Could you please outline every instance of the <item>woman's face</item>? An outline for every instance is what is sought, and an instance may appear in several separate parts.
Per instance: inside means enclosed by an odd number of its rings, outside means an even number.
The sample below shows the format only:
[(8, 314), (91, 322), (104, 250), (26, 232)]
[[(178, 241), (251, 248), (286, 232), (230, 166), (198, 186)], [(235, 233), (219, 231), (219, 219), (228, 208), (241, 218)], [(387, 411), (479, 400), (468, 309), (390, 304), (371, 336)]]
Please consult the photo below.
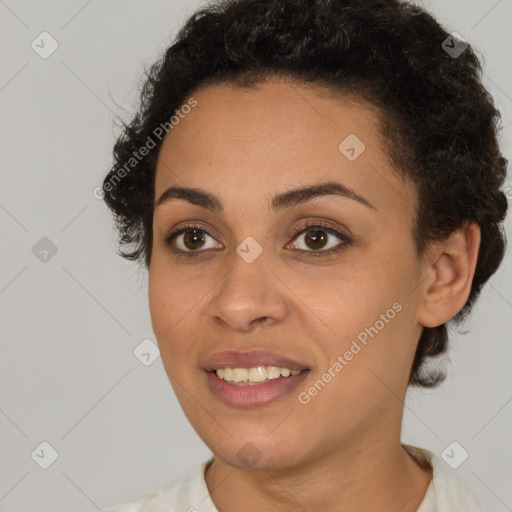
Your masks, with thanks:
[[(375, 113), (363, 105), (325, 96), (299, 83), (274, 80), (252, 89), (237, 89), (224, 85), (203, 87), (193, 94), (196, 104), (165, 137), (158, 160), (155, 189), (156, 202), (169, 187), (180, 187), (155, 207), (153, 229), (154, 238), (149, 276), (149, 300), (152, 325), (170, 381), (190, 424), (217, 457), (231, 465), (264, 469), (293, 467), (348, 446), (356, 448), (371, 437), (378, 443), (399, 434), (404, 396), (421, 327), (418, 318), (425, 268), (416, 257), (411, 230), (417, 201), (413, 188), (400, 180), (387, 160)], [(224, 377), (240, 383), (220, 379), (212, 368), (257, 368), (251, 371), (224, 372)], [(286, 377), (278, 369), (261, 371), (261, 367), (285, 367), (302, 372)], [(244, 382), (249, 373), (253, 380), (266, 379), (265, 383), (250, 385)], [(169, 233), (186, 228), (166, 245)], [(293, 194), (293, 190), (317, 186), (313, 191)], [(360, 199), (342, 193), (349, 189)]]

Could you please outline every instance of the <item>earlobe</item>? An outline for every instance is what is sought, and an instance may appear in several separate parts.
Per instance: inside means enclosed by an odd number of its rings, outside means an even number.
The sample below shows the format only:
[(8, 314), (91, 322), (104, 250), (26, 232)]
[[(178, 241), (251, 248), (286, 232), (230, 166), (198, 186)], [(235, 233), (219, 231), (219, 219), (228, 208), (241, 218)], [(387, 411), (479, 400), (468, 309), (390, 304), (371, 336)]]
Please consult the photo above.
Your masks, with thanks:
[(434, 243), (429, 253), (429, 257), (425, 259), (425, 277), (423, 291), (418, 312), (418, 323), (425, 327), (436, 327), (450, 320), (460, 311), (466, 302), (470, 292), (477, 261), (481, 238), (480, 226), (473, 222), (466, 222), (463, 226), (454, 232), (447, 240)]

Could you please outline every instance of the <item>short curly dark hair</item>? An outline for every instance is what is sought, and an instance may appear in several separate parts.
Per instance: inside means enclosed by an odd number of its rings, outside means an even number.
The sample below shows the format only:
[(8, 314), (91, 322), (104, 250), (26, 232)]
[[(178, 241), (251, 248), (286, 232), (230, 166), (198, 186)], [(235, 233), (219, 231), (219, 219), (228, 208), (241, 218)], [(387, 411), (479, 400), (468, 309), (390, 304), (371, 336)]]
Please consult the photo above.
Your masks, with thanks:
[[(117, 251), (124, 258), (142, 263), (149, 269), (151, 257), (156, 165), (162, 137), (155, 141), (155, 128), (164, 126), (197, 87), (220, 83), (249, 88), (272, 76), (297, 80), (369, 102), (377, 108), (381, 133), (387, 142), (386, 148), (398, 174), (414, 183), (419, 200), (413, 235), (418, 255), (422, 255), (431, 241), (445, 239), (467, 221), (475, 221), (481, 229), (481, 245), (471, 290), (466, 304), (450, 322), (459, 323), (469, 312), (483, 285), (497, 269), (504, 255), (506, 240), (501, 224), (507, 213), (507, 200), (500, 188), (505, 180), (508, 162), (499, 151), (498, 136), (500, 115), (491, 96), (481, 82), (482, 65), (469, 44), (465, 51), (461, 39), (454, 39), (431, 15), (412, 3), (397, 0), (219, 0), (196, 11), (181, 29), (173, 43), (145, 73), (138, 111), (129, 123), (122, 122), (122, 131), (113, 148), (113, 165), (103, 182), (104, 200), (113, 213), (121, 247), (132, 243), (131, 251)], [(422, 329), (409, 378), (410, 386), (435, 387), (447, 376), (438, 369), (425, 375), (423, 362), (446, 351), (448, 342), (447, 325)], [(154, 147), (149, 151), (141, 151), (151, 140)], [(449, 48), (464, 50), (460, 55), (448, 52)]]

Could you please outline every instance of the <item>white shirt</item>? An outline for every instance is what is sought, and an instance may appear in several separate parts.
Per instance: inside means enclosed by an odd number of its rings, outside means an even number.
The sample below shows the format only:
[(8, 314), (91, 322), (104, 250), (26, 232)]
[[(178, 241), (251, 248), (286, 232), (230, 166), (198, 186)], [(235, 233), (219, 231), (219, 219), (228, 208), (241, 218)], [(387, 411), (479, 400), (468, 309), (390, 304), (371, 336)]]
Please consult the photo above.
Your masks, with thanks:
[[(134, 501), (124, 503), (109, 509), (104, 512), (218, 512), (209, 494), (204, 475), (206, 469), (213, 459), (213, 457), (196, 467), (193, 471), (179, 479), (161, 486)], [(471, 493), (455, 474), (442, 460), (429, 450), (402, 444), (403, 448), (416, 460), (421, 464), (428, 463), (433, 469), (433, 477), (430, 483), (425, 496), (417, 512), (486, 512), (479, 505)]]

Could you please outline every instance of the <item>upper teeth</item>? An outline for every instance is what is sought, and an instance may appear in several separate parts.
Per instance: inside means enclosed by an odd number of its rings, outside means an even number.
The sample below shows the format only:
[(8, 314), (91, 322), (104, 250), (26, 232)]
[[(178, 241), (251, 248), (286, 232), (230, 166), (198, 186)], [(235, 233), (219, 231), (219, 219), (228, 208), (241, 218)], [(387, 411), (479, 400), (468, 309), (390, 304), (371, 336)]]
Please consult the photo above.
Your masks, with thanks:
[(216, 375), (220, 378), (227, 381), (240, 383), (247, 382), (252, 382), (259, 383), (269, 379), (275, 379), (281, 376), (286, 377), (296, 375), (300, 373), (300, 370), (294, 370), (292, 371), (286, 368), (271, 366), (257, 366), (259, 367), (248, 368), (221, 368), (216, 370)]

